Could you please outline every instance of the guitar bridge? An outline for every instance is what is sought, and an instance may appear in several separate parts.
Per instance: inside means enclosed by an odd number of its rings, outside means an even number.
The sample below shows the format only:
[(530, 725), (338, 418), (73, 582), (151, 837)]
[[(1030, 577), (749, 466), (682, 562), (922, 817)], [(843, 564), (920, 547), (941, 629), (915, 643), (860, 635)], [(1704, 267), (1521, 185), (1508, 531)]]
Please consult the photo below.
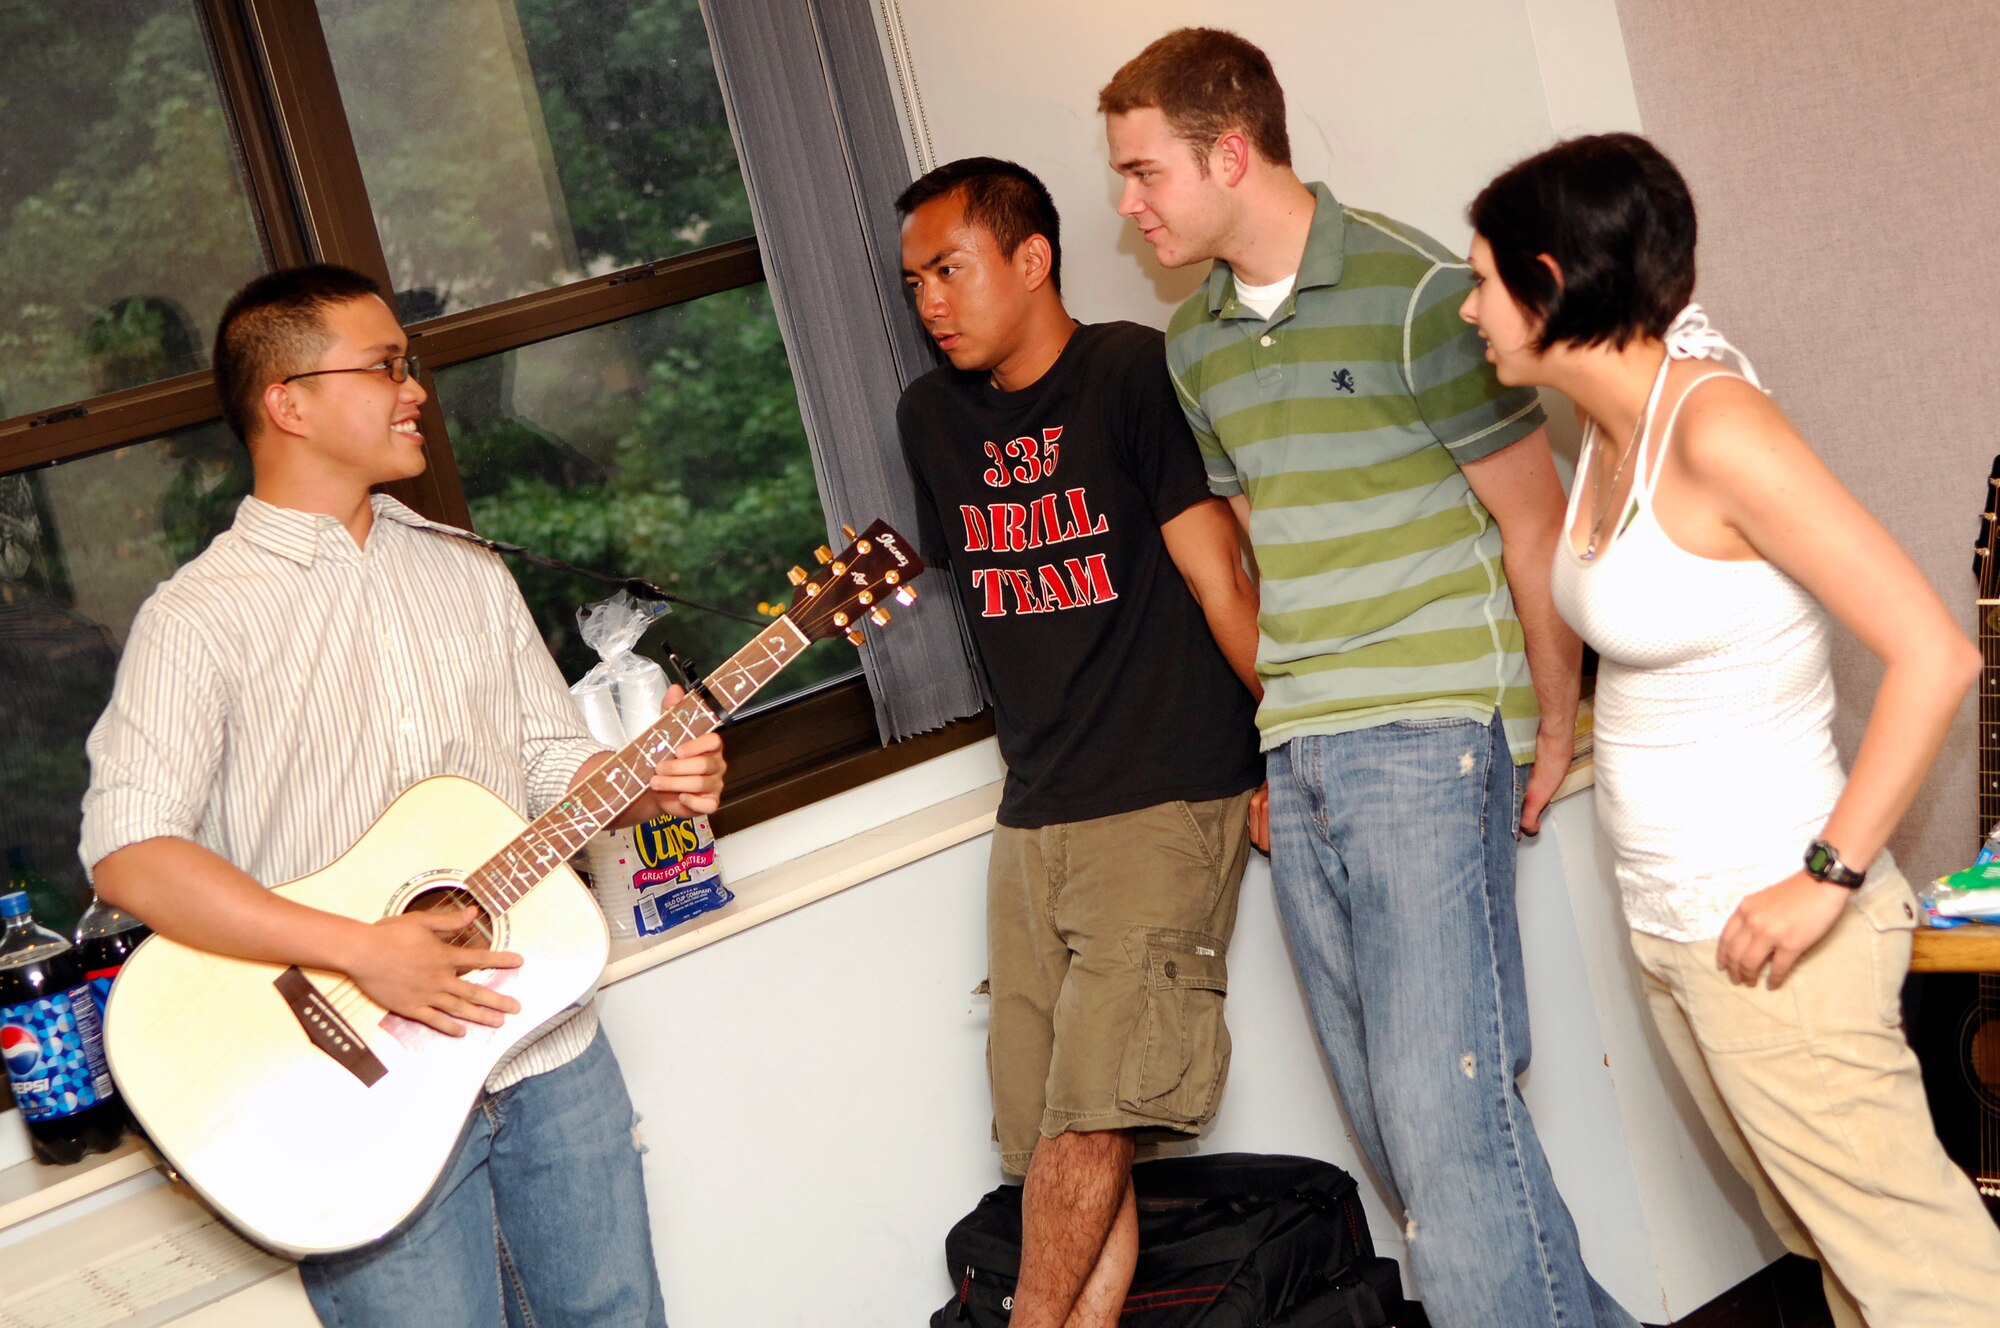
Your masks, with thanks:
[(291, 966), (278, 976), (273, 985), (285, 998), (289, 1008), (312, 1044), (350, 1072), (365, 1085), (371, 1086), (386, 1075), (387, 1069), (345, 1019), (297, 966)]

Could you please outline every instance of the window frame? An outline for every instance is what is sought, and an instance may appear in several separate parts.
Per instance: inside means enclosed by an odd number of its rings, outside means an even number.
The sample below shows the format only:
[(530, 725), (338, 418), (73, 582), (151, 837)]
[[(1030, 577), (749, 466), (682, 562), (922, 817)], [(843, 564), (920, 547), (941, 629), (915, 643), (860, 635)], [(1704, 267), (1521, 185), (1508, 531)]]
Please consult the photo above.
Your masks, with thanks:
[[(317, 7), (297, 0), (189, 0), (204, 38), (258, 238), (272, 267), (324, 260), (356, 268), (394, 291)], [(424, 475), (384, 489), (425, 516), (470, 528), (470, 515), (432, 375), (438, 370), (765, 280), (759, 241), (747, 237), (410, 325), (408, 331), (424, 362), (423, 433), (437, 441)], [(716, 819), (718, 831), (733, 831), (991, 735), (991, 712), (885, 748), (880, 740), (867, 680), (856, 674), (748, 717), (729, 727), (729, 798)], [(0, 421), (0, 475), (98, 454), (220, 418), (212, 373), (201, 371)]]

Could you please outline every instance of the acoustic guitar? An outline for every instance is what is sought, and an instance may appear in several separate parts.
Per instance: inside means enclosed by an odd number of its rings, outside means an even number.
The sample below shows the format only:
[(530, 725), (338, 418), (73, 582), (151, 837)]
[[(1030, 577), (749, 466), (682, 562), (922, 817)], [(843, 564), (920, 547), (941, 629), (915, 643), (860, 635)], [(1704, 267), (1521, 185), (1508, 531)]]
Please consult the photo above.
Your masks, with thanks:
[(436, 1181), (489, 1074), (503, 1057), (594, 991), (608, 955), (607, 926), (592, 896), (568, 864), (588, 839), (645, 791), (654, 764), (722, 723), (814, 641), (843, 634), (858, 645), (863, 621), (888, 622), (886, 599), (914, 600), (907, 584), (924, 566), (900, 534), (878, 521), (838, 556), (818, 550), (823, 566), (812, 576), (794, 567), (791, 606), (659, 720), (532, 823), (478, 783), (451, 775), (425, 779), (402, 793), (348, 851), (320, 871), (274, 888), (311, 907), (367, 921), (408, 911), (480, 909), (457, 943), (520, 952), (521, 968), (468, 973), (466, 977), (518, 999), (522, 1008), (496, 1029), (468, 1023), (464, 1037), (448, 1037), (376, 1005), (342, 974), (238, 959), (153, 936), (130, 956), (109, 1001), (103, 1042), (117, 1086), (154, 1145), (186, 1182), (250, 1239), (293, 1256), (358, 1248), (390, 1232), (419, 1206)]
[[(1992, 1214), (2000, 1221), (2000, 977), (1986, 972), (1930, 972), (1912, 982), (1909, 1035), (1922, 1065), (1926, 1089), (1939, 1137), (1947, 1152), (1970, 1176)], [(1995, 557), (1995, 516), (2000, 497), (2000, 457), (1995, 457), (1974, 554), (1977, 634), (1983, 661), (1977, 692), (1977, 835), (1982, 836), (2000, 820), (2000, 564)], [(1984, 927), (1947, 931), (1928, 938), (1936, 950), (1944, 950)], [(1915, 967), (1943, 968), (1947, 965), (1918, 963)]]

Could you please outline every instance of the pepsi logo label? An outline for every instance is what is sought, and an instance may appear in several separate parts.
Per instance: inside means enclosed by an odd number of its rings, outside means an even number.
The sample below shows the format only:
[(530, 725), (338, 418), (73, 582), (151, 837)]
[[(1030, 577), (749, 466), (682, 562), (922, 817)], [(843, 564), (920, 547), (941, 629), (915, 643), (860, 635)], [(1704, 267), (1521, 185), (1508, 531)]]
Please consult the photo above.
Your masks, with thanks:
[(39, 1121), (78, 1113), (111, 1096), (111, 1085), (102, 1054), (96, 1003), (86, 984), (30, 1001), (0, 1008), (0, 1060), (4, 1060), (14, 1095), (27, 1121)]
[(0, 1027), (0, 1054), (4, 1059), (9, 1076), (17, 1080), (32, 1076), (40, 1064), (42, 1055), (40, 1040), (32, 1030), (19, 1024), (10, 1022)]

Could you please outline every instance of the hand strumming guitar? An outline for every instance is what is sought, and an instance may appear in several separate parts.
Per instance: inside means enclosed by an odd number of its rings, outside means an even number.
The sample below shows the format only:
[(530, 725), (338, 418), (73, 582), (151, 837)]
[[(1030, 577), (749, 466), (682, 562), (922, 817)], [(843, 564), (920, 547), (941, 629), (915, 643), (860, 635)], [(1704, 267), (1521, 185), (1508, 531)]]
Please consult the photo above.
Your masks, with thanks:
[(471, 906), (451, 912), (415, 911), (386, 917), (365, 926), (340, 967), (371, 1000), (397, 1014), (454, 1037), (465, 1035), (461, 1021), (496, 1027), (521, 1007), (513, 998), (464, 979), (461, 974), (471, 970), (517, 968), (523, 961), (516, 953), (452, 945), (446, 937), (472, 924), (480, 912)]

